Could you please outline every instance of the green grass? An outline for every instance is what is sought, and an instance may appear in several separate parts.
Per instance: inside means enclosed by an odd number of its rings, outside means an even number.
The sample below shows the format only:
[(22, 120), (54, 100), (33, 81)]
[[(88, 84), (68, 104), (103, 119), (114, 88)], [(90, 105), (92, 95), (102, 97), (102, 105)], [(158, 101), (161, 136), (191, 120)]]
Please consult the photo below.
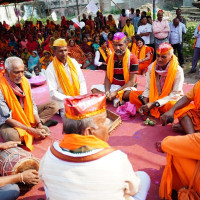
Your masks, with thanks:
[(184, 36), (184, 43), (183, 52), (185, 57), (192, 57), (194, 52), (193, 45), (195, 40), (194, 33), (195, 29), (199, 22), (187, 22), (187, 31), (185, 35)]

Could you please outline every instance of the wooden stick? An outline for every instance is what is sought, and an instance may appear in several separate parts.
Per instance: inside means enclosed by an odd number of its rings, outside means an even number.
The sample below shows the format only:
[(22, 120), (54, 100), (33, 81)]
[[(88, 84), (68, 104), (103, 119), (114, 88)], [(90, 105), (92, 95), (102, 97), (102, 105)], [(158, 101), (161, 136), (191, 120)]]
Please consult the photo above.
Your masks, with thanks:
[(121, 11), (120, 7), (112, 0), (111, 0), (116, 7)]

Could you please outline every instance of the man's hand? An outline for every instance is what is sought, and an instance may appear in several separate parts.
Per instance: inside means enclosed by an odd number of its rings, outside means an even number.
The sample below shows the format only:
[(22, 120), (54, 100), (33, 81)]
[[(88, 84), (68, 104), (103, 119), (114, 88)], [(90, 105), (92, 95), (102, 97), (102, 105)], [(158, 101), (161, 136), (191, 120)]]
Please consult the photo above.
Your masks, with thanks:
[(36, 170), (30, 169), (31, 170), (27, 170), (22, 173), (23, 181), (28, 184), (32, 184), (36, 185), (39, 181), (38, 172)]
[(171, 117), (172, 119), (174, 116), (174, 112), (172, 109), (162, 115), (160, 118), (162, 124), (164, 127), (167, 123), (167, 119)]
[(117, 91), (113, 91), (115, 92), (109, 93), (108, 97), (107, 95), (107, 100), (112, 101), (116, 98), (117, 94)]
[(139, 109), (139, 113), (142, 114), (145, 112), (147, 113), (148, 112), (153, 108), (155, 107), (155, 102), (150, 102), (146, 104), (141, 106)]
[(8, 141), (10, 142), (0, 143), (0, 150), (5, 150), (13, 147), (17, 147), (18, 144), (21, 144), (21, 141)]
[(28, 130), (29, 133), (35, 137), (35, 139), (41, 139), (46, 137), (47, 135), (45, 129), (33, 128), (32, 128)]

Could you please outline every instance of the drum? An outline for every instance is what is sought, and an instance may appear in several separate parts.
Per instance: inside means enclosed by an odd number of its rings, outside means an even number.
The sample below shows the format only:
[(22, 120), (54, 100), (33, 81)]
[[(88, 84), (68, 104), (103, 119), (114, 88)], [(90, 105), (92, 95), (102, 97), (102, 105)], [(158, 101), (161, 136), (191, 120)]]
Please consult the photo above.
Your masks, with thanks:
[(6, 150), (0, 151), (0, 175), (5, 176), (14, 174), (21, 173), (26, 170), (32, 169), (39, 170), (39, 160), (34, 157), (33, 156), (31, 153), (26, 151), (19, 147), (15, 147)]

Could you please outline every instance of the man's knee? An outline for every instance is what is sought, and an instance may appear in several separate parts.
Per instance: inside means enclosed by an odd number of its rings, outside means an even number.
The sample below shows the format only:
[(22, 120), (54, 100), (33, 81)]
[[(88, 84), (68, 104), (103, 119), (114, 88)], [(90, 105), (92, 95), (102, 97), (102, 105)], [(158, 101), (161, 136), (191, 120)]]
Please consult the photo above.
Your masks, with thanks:
[(54, 114), (58, 112), (59, 108), (59, 106), (57, 102), (52, 101), (49, 103), (49, 107), (53, 108), (52, 109), (52, 111)]
[(2, 137), (5, 142), (8, 141), (19, 141), (21, 140), (18, 132), (16, 129), (6, 124), (5, 124), (1, 126), (0, 131)]
[(0, 188), (0, 197), (1, 195), (0, 199), (3, 200), (15, 200), (19, 197), (20, 191), (19, 186), (16, 184), (9, 184), (5, 186)]

